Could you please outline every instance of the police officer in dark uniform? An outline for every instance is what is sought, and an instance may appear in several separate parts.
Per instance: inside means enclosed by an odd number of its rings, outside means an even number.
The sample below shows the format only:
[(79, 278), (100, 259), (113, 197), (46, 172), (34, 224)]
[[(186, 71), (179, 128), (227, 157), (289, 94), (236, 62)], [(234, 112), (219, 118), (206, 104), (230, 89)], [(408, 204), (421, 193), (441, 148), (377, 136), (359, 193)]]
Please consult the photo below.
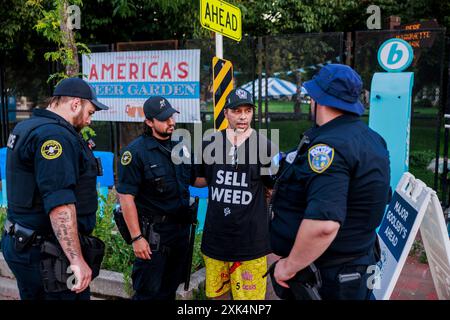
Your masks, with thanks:
[[(133, 248), (136, 257), (132, 273), (132, 280), (135, 293), (133, 300), (174, 300), (178, 286), (182, 281), (183, 271), (186, 267), (189, 237), (189, 226), (193, 219), (189, 214), (189, 184), (192, 184), (192, 165), (185, 161), (181, 162), (173, 161), (175, 154), (172, 150), (176, 144), (170, 140), (175, 127), (174, 113), (178, 113), (165, 98), (157, 96), (148, 99), (144, 104), (144, 112), (146, 119), (144, 123), (144, 133), (129, 144), (122, 152), (118, 171), (119, 175), (119, 181), (117, 189), (124, 218), (130, 234)], [(182, 147), (182, 157), (191, 158), (187, 148)]]
[(331, 64), (322, 68), (318, 74), (304, 85), (312, 99), (311, 107), (315, 120), (315, 127), (305, 132), (297, 150), (287, 154), (283, 168), (276, 185), (272, 201), (273, 207), (273, 218), (271, 224), (271, 242), (274, 253), (285, 258), (278, 261), (274, 270), (275, 285), (293, 290), (292, 281), (315, 265), (319, 269), (323, 284), (318, 291), (322, 299), (367, 299), (371, 293), (368, 266), (375, 265), (377, 261), (375, 250), (377, 236), (375, 229), (381, 222), (390, 192), (389, 183), (390, 179), (389, 156), (385, 142), (381, 136), (369, 128), (358, 118), (364, 111), (364, 106), (358, 101), (362, 85), (361, 77), (350, 67), (338, 64)]
[[(89, 235), (95, 227), (97, 204), (96, 179), (99, 172), (97, 161), (90, 149), (79, 133), (82, 128), (90, 124), (92, 116), (96, 110), (105, 110), (109, 108), (97, 101), (95, 93), (89, 84), (78, 78), (69, 78), (61, 81), (55, 89), (47, 109), (35, 109), (31, 118), (21, 122), (17, 125), (8, 139), (7, 160), (6, 169), (8, 208), (2, 247), (5, 260), (16, 278), (21, 299), (90, 299), (89, 284), (93, 275), (84, 250), (80, 245), (79, 235)], [(77, 282), (73, 285), (60, 279), (67, 273), (73, 272)], [(56, 274), (54, 266), (65, 266), (61, 274)], [(52, 247), (52, 257), (45, 255), (44, 244), (47, 249)], [(68, 261), (66, 265), (58, 263), (62, 260)], [(60, 250), (57, 259), (54, 251)], [(71, 270), (66, 268), (70, 262)]]

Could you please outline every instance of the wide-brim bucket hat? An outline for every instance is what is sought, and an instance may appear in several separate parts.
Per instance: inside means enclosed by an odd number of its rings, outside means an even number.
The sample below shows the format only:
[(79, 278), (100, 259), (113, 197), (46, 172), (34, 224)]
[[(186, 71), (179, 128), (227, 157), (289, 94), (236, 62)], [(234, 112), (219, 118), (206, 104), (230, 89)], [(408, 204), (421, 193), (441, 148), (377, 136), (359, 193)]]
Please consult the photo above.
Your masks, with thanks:
[(331, 107), (356, 114), (360, 116), (364, 113), (364, 107), (359, 98), (362, 88), (362, 81), (357, 72), (347, 65), (337, 64), (330, 64), (323, 67), (310, 81), (306, 81), (303, 85), (307, 91), (309, 96), (321, 105)]

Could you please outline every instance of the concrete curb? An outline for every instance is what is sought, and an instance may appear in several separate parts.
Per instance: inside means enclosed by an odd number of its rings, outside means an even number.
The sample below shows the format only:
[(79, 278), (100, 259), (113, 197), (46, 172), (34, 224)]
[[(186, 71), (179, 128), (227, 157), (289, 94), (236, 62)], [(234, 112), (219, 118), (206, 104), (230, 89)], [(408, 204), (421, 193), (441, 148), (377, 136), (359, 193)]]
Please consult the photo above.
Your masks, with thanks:
[(187, 292), (184, 289), (184, 283), (180, 284), (180, 285), (177, 290), (176, 297), (177, 300), (194, 300), (195, 296), (195, 293), (204, 288), (205, 284), (205, 268), (202, 268), (191, 275), (190, 284)]
[[(124, 278), (122, 273), (105, 270), (101, 270), (99, 275), (91, 284), (91, 290), (94, 300), (98, 297), (105, 299), (130, 299), (131, 297), (126, 291)], [(7, 265), (2, 253), (0, 251), (0, 299), (19, 299), (19, 295), (17, 285), (14, 276)], [(184, 291), (184, 283), (181, 284), (177, 290), (176, 298), (180, 300), (189, 300), (193, 299), (196, 291), (201, 289), (205, 282), (205, 272), (204, 268), (191, 275), (190, 285), (188, 291)]]
[(16, 281), (13, 279), (8, 278), (4, 277), (0, 277), (0, 300), (18, 300), (19, 298), (19, 293)]
[(3, 256), (2, 252), (0, 252), (0, 277), (4, 277), (8, 278), (15, 279), (14, 275), (13, 275), (8, 266)]
[(90, 286), (93, 295), (99, 295), (103, 297), (110, 298), (130, 299), (129, 295), (126, 291), (124, 278), (122, 273), (115, 272), (107, 270), (100, 270), (99, 276), (93, 280)]

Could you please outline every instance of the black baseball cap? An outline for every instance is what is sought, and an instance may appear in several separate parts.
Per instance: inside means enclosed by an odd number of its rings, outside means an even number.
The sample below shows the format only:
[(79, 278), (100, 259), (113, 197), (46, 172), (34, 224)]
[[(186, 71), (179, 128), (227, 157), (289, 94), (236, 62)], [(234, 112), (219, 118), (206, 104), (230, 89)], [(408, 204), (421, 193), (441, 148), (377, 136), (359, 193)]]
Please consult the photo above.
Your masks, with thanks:
[(143, 107), (145, 116), (147, 119), (151, 119), (155, 118), (160, 121), (164, 121), (166, 120), (175, 113), (180, 113), (172, 107), (168, 100), (163, 97), (159, 96), (154, 96), (146, 100)]
[(64, 79), (58, 83), (53, 92), (53, 96), (59, 96), (76, 97), (88, 100), (95, 106), (97, 110), (107, 110), (110, 108), (103, 104), (98, 101), (94, 89), (87, 82), (80, 78), (75, 77)]
[(238, 88), (239, 89), (234, 89), (228, 94), (224, 108), (228, 108), (233, 109), (238, 108), (238, 107), (243, 105), (247, 105), (251, 106), (255, 108), (256, 107), (253, 102), (252, 96), (249, 92), (244, 89)]

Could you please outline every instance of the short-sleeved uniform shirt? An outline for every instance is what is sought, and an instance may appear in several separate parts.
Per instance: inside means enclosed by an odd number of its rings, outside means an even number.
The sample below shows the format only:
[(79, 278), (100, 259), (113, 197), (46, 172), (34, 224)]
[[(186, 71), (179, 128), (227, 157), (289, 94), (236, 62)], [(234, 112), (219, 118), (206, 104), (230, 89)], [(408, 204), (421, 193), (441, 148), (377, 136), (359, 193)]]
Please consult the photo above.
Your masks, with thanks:
[(309, 140), (309, 144), (304, 145), (296, 155), (296, 150), (286, 155), (286, 159), (274, 200), (273, 207), (274, 218), (271, 222), (271, 243), (274, 253), (286, 257), (293, 246), (301, 221), (305, 219), (337, 221), (341, 226), (335, 239), (319, 260), (324, 261), (337, 258), (367, 254), (373, 247), (375, 240), (375, 229), (381, 221), (388, 199), (390, 190), (389, 183), (390, 179), (389, 156), (385, 142), (381, 136), (369, 128), (356, 116), (345, 114), (319, 127), (313, 128), (305, 133)]
[[(38, 127), (26, 136), (17, 135), (17, 144), (22, 139), (17, 150), (21, 168), (27, 168), (27, 170), (18, 169), (18, 163), (7, 163), (13, 167), (6, 169), (12, 172), (11, 186), (8, 193), (8, 201), (10, 205), (8, 211), (8, 216), (11, 220), (27, 227), (44, 233), (51, 232), (51, 226), (48, 215), (55, 207), (66, 204), (76, 204), (76, 195), (75, 190), (80, 176), (86, 169), (88, 159), (85, 151), (81, 145), (82, 141), (71, 124), (55, 113), (44, 109), (34, 109), (33, 118), (40, 117), (42, 121), (51, 120), (58, 120), (62, 125), (51, 122)], [(88, 216), (78, 217), (78, 226), (81, 232), (91, 232), (95, 224), (95, 211), (93, 217)], [(26, 121), (36, 121), (32, 119), (19, 123), (13, 131), (13, 134), (20, 132), (20, 127), (26, 125)], [(33, 205), (37, 202), (41, 203), (40, 210), (33, 212)]]
[[(254, 131), (247, 140), (235, 149), (232, 143), (226, 137), (226, 132), (222, 131), (214, 134), (203, 142), (203, 164), (196, 166), (197, 176), (205, 178), (209, 187), (208, 204), (202, 240), (201, 249), (206, 256), (223, 261), (246, 261), (261, 257), (269, 253), (269, 242), (268, 217), (264, 186), (271, 188), (273, 183), (267, 174), (261, 175), (262, 170), (268, 163), (262, 163), (260, 157), (254, 157), (257, 153), (256, 149), (251, 149), (250, 145), (260, 148), (265, 144), (268, 156), (275, 149), (266, 137), (259, 135)], [(237, 161), (233, 165), (233, 156)]]
[[(156, 215), (188, 215), (189, 199), (189, 184), (193, 184), (193, 168), (190, 163), (191, 156), (188, 149), (184, 147), (180, 149), (180, 154), (177, 163), (173, 162), (171, 151), (176, 143), (169, 140), (162, 141), (158, 140), (151, 136), (143, 134), (131, 142), (127, 147), (122, 150), (120, 161), (118, 167), (118, 182), (117, 191), (122, 194), (130, 194), (135, 196), (135, 202), (139, 215), (145, 215), (149, 216)], [(178, 161), (184, 158), (184, 162)]]

